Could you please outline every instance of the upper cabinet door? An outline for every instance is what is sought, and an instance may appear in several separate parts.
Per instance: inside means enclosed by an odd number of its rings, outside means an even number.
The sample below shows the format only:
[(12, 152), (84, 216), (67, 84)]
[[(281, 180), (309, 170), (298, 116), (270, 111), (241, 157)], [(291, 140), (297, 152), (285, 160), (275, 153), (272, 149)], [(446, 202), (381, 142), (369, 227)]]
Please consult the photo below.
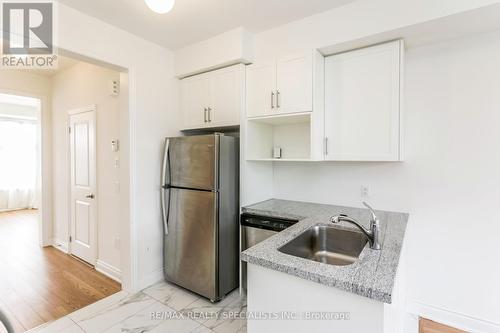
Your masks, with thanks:
[(188, 129), (204, 127), (208, 124), (207, 114), (204, 110), (210, 106), (210, 76), (207, 74), (201, 74), (181, 80), (181, 107), (183, 115), (184, 128)]
[(402, 41), (397, 41), (331, 56), (325, 59), (325, 160), (370, 161), (397, 161), (401, 159), (400, 148), (400, 67), (402, 52)]
[(300, 54), (283, 58), (277, 60), (277, 108), (280, 113), (309, 112), (313, 110), (313, 74), (312, 53)]
[(234, 126), (239, 125), (240, 111), (242, 109), (244, 80), (244, 65), (237, 65), (218, 70), (211, 73), (211, 78), (210, 82), (211, 86), (211, 100), (209, 114), (208, 113), (210, 126)]
[(252, 117), (270, 115), (276, 113), (277, 109), (276, 102), (276, 66), (274, 62), (269, 63), (247, 65), (246, 69), (246, 111), (248, 117)]

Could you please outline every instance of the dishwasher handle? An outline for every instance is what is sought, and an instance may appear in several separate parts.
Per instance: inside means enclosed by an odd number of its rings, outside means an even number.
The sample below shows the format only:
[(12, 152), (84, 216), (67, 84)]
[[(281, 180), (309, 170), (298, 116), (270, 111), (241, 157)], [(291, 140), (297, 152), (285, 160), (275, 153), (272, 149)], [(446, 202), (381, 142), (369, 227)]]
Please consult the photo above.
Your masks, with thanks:
[(271, 217), (259, 216), (255, 215), (241, 214), (241, 225), (247, 227), (262, 229), (279, 232), (289, 227), (297, 222), (297, 220), (290, 220)]

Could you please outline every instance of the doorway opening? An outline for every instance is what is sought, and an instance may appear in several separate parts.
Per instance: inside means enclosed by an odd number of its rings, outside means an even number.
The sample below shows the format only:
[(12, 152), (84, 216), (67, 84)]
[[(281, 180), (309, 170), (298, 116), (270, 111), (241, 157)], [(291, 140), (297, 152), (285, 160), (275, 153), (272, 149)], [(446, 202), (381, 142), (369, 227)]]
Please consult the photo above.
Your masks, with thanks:
[(0, 208), (0, 212), (20, 210), (38, 209), (40, 199), (37, 195), (37, 189), (40, 185), (40, 125), (39, 120), (41, 103), (40, 99), (10, 94), (0, 94)]

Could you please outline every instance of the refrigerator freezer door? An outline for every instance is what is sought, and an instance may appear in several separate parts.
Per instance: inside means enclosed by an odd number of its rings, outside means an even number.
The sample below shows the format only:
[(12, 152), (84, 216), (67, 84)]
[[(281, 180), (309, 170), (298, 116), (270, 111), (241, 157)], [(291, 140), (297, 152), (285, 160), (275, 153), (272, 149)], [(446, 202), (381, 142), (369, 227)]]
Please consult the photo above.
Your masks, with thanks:
[(170, 188), (169, 222), (169, 232), (165, 239), (164, 255), (165, 261), (165, 274), (167, 280), (215, 301), (218, 297), (217, 272), (218, 268), (217, 245), (217, 192)]
[(212, 190), (217, 189), (217, 175), (218, 135), (204, 135), (202, 136), (191, 136), (170, 138), (169, 149), (170, 173), (170, 186), (194, 189)]

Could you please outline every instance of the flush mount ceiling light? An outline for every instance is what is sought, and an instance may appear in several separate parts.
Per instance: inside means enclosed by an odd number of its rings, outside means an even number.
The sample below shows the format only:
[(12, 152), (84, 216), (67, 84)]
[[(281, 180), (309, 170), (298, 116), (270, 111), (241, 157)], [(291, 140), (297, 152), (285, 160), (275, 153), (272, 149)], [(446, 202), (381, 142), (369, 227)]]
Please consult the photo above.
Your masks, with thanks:
[(175, 3), (175, 0), (145, 0), (146, 3), (151, 10), (157, 13), (162, 14), (169, 12), (173, 7)]

